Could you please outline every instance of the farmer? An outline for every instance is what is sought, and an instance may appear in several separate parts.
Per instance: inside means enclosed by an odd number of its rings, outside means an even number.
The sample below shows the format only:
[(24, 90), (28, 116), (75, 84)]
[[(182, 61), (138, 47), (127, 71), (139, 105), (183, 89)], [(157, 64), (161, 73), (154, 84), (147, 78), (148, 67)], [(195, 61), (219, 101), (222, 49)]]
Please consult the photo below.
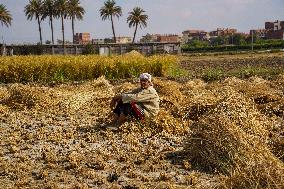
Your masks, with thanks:
[(133, 117), (137, 119), (142, 121), (146, 118), (150, 118), (156, 116), (159, 111), (159, 97), (156, 91), (153, 86), (150, 74), (146, 73), (142, 73), (139, 77), (141, 87), (133, 90), (133, 91), (114, 96), (111, 101), (110, 106), (114, 113), (115, 117), (113, 121), (113, 125), (118, 126), (122, 124), (127, 120), (127, 116)]

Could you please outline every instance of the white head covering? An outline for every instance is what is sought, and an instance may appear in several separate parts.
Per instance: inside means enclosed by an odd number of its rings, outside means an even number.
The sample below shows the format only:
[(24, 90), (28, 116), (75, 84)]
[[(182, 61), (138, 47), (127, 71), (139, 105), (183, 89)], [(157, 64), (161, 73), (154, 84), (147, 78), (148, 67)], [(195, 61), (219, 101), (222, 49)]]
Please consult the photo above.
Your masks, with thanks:
[(151, 82), (151, 80), (152, 76), (148, 73), (142, 73), (141, 75), (140, 73), (139, 79), (142, 80), (140, 79), (144, 80), (142, 79), (147, 80), (150, 82)]

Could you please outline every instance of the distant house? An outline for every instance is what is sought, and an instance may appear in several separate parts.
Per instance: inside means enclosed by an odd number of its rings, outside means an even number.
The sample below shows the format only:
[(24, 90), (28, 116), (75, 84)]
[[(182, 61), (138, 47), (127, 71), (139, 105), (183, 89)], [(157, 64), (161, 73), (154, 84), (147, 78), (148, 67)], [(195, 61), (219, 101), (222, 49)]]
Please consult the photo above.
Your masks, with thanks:
[(121, 44), (131, 43), (132, 41), (132, 37), (127, 37), (124, 36), (120, 37), (116, 37), (116, 43)]
[(258, 37), (259, 38), (264, 38), (262, 39), (266, 38), (267, 34), (267, 30), (265, 29), (252, 29), (254, 30), (250, 30), (250, 35), (253, 35)]
[(275, 20), (277, 21), (273, 22), (265, 22), (266, 38), (269, 39), (280, 39), (284, 40), (284, 21)]
[(159, 35), (157, 39), (159, 43), (160, 42), (181, 42), (181, 36), (173, 34), (170, 34), (166, 35)]
[(103, 38), (99, 38), (97, 39), (92, 39), (92, 44), (101, 44), (110, 43), (114, 43), (114, 40), (110, 38), (105, 38), (101, 39)]
[(188, 43), (193, 40), (195, 39), (198, 40), (209, 40), (210, 38), (210, 37), (209, 33), (204, 31), (205, 30), (187, 30), (182, 32), (182, 43)]
[(143, 35), (142, 38), (140, 40), (141, 43), (147, 43), (154, 42), (158, 42), (158, 36), (160, 36), (160, 34), (151, 34), (147, 33), (144, 37)]
[(148, 34), (144, 36), (142, 36), (142, 37), (140, 41), (140, 42), (144, 43), (159, 42), (181, 42), (182, 37), (178, 35), (174, 34), (163, 34), (165, 35), (159, 34)]
[(212, 31), (208, 34), (212, 37), (217, 37), (221, 36), (232, 35), (237, 33), (237, 29), (229, 28), (217, 28), (217, 30), (213, 31)]
[(74, 43), (77, 44), (87, 44), (91, 43), (91, 40), (90, 33), (76, 33), (74, 36)]

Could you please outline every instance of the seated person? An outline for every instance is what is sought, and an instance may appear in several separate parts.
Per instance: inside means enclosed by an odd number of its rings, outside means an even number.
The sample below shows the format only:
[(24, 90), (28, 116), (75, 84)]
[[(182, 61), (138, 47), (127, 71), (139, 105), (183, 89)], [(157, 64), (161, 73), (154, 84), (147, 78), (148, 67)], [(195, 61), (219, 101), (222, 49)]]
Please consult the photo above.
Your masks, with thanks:
[(149, 118), (153, 117), (157, 115), (159, 111), (159, 97), (151, 81), (151, 75), (147, 73), (142, 73), (139, 78), (141, 87), (134, 90), (130, 92), (114, 96), (109, 106), (113, 109), (115, 116), (113, 123), (114, 125), (118, 126), (122, 124), (126, 121), (128, 115), (139, 120), (143, 120), (148, 117)]

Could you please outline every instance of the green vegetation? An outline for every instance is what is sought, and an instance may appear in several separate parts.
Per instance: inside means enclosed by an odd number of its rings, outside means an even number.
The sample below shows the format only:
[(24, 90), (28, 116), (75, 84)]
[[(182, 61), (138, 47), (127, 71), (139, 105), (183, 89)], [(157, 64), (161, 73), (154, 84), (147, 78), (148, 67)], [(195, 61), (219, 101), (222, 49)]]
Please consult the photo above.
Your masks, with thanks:
[(129, 27), (135, 27), (134, 35), (133, 38), (132, 43), (136, 42), (135, 41), (136, 34), (138, 26), (139, 24), (140, 26), (140, 28), (145, 27), (147, 27), (147, 24), (148, 16), (142, 13), (146, 12), (142, 9), (138, 7), (136, 7), (132, 10), (134, 11), (129, 12), (129, 17), (128, 15), (127, 22), (129, 23)]
[(114, 26), (113, 17), (115, 17), (120, 18), (118, 17), (122, 16), (122, 10), (120, 6), (116, 6), (116, 2), (113, 0), (108, 0), (104, 2), (104, 6), (100, 9), (100, 14), (102, 18), (102, 20), (110, 19), (111, 20), (113, 36), (114, 38), (114, 42), (116, 42), (116, 38)]
[(11, 25), (12, 17), (10, 13), (3, 4), (0, 4), (0, 21), (1, 25), (5, 25), (7, 27)]
[(252, 50), (261, 50), (265, 50), (269, 49), (273, 51), (281, 49), (284, 49), (284, 40), (271, 40), (259, 39), (255, 39), (253, 45), (251, 44), (250, 37), (246, 38), (242, 37), (239, 35), (234, 35), (235, 38), (233, 39), (228, 38), (228, 36), (222, 37), (218, 37), (211, 40), (211, 42), (207, 41), (193, 40), (187, 44), (183, 45), (182, 47), (182, 51), (185, 52), (214, 52), (235, 51), (240, 51), (245, 50), (243, 51)]

